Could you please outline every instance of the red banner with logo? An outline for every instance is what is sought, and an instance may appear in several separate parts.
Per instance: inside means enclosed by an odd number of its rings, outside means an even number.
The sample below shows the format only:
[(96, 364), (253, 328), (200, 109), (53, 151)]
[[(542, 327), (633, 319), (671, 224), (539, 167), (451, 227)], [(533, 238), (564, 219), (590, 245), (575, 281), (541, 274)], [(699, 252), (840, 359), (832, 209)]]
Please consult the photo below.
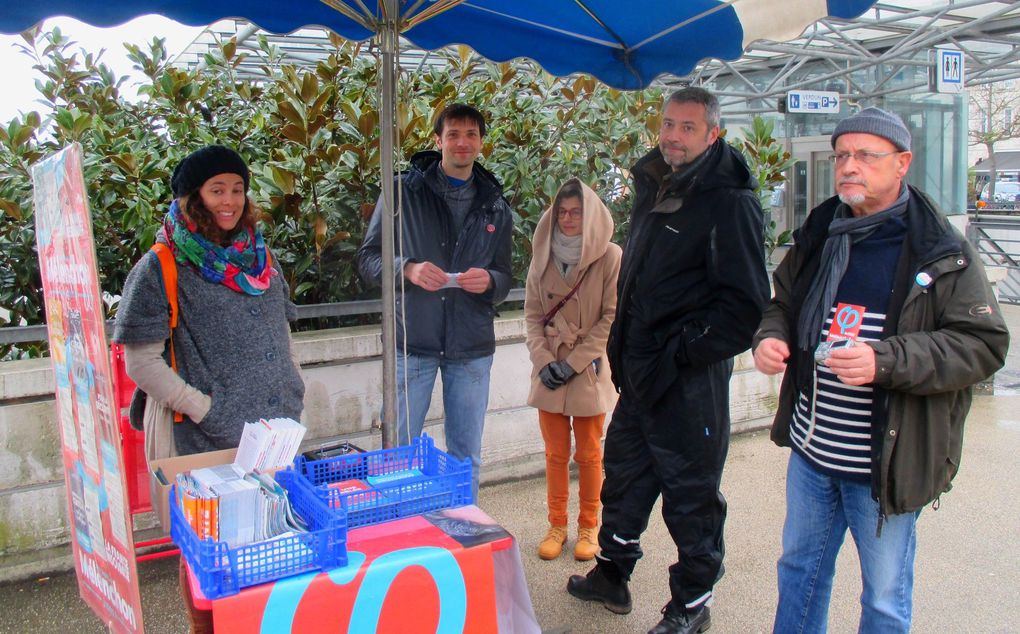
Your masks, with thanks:
[(498, 631), (494, 552), (514, 547), (510, 535), (475, 507), (443, 511), (426, 517), (413, 517), (352, 530), (348, 544), (348, 566), (326, 572), (312, 573), (244, 589), (238, 594), (211, 602), (216, 632), (226, 634), (257, 634), (267, 632), (300, 632), (304, 634), (364, 631), (415, 634), (452, 631), (473, 634), (487, 634)]
[(143, 632), (143, 626), (131, 520), (126, 502), (124, 469), (114, 402), (109, 357), (91, 221), (83, 176), (80, 145), (74, 144), (32, 167), (37, 245), (45, 303), (50, 352), (55, 379), (58, 422), (61, 434), (71, 539), (80, 595), (113, 632)]

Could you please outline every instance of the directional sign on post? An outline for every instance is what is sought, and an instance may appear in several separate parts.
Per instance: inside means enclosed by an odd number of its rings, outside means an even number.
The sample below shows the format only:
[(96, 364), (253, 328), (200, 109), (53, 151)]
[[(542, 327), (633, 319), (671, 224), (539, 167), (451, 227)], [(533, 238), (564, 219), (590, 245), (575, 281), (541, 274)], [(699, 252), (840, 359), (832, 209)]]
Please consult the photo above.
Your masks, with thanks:
[(787, 96), (787, 105), (786, 112), (791, 113), (839, 113), (840, 107), (839, 93), (827, 91), (788, 91)]
[(962, 51), (954, 50), (939, 49), (936, 62), (936, 92), (943, 93), (958, 93), (963, 90), (964, 82), (964, 59)]

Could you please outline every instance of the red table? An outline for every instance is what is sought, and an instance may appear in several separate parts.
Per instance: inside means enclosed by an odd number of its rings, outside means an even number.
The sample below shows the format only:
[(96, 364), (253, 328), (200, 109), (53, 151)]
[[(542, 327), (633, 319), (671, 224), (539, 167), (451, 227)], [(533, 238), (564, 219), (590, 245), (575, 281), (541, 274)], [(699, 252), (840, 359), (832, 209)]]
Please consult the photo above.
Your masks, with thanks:
[(204, 599), (192, 576), (192, 589), (199, 607), (212, 609), (217, 634), (247, 634), (367, 632), (399, 632), (403, 634), (442, 632), (515, 633), (540, 632), (531, 604), (516, 543), (508, 533), (475, 505), (350, 530), (348, 537), (348, 565), (325, 572), (314, 572), (244, 589), (236, 595), (215, 600)]

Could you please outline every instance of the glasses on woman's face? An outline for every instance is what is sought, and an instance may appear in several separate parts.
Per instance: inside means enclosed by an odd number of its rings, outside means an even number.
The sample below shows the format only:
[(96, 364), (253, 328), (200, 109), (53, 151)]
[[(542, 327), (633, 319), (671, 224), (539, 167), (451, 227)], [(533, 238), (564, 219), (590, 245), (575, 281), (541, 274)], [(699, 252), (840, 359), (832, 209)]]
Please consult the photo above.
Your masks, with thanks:
[(557, 217), (560, 219), (565, 219), (568, 217), (572, 219), (578, 219), (582, 218), (583, 214), (583, 209), (558, 209), (557, 212)]

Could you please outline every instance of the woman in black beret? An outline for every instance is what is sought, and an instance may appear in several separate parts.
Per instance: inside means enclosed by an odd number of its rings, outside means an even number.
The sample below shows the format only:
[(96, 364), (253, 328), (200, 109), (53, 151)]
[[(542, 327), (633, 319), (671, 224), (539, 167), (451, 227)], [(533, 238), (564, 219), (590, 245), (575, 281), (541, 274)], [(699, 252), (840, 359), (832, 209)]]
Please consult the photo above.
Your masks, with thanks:
[[(147, 396), (144, 419), (148, 460), (237, 447), (244, 423), (279, 417), (299, 419), (303, 408), (304, 383), (292, 358), (289, 323), (298, 317), (282, 273), (274, 262), (258, 227), (257, 208), (247, 194), (250, 178), (248, 167), (236, 150), (213, 144), (191, 153), (175, 168), (171, 182), (174, 198), (157, 234), (155, 247), (134, 266), (127, 278), (117, 313), (114, 341), (124, 345), (126, 372)], [(210, 613), (196, 610), (188, 592), (182, 560), (182, 589), (188, 602), (193, 631), (211, 631)], [(169, 266), (177, 271), (176, 288), (164, 289), (163, 270)], [(171, 331), (167, 310), (175, 293), (178, 310), (177, 326)], [(176, 413), (177, 422), (167, 423), (166, 409)]]

